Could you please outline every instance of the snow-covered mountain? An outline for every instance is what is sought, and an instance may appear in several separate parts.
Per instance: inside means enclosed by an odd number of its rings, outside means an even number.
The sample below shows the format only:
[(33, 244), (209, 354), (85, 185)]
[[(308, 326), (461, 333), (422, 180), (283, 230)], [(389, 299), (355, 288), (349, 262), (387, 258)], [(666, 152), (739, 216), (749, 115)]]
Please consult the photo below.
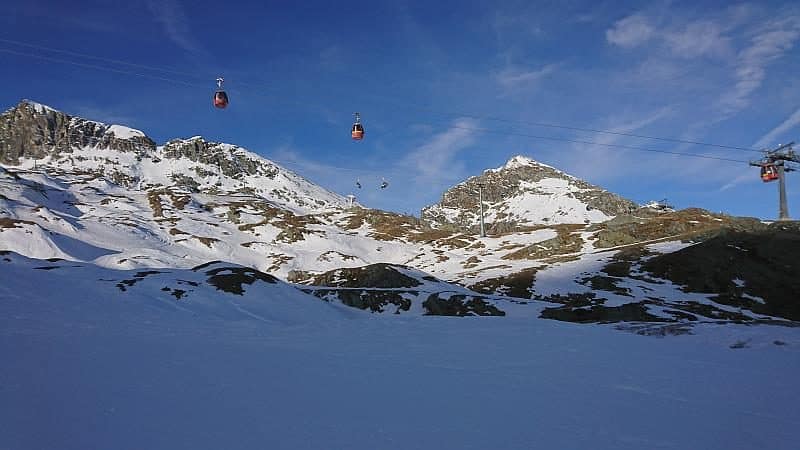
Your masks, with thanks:
[[(651, 280), (630, 267), (639, 268), (638, 259), (681, 250), (692, 239), (706, 239), (725, 229), (752, 231), (767, 227), (755, 219), (745, 220), (699, 210), (665, 211), (633, 207), (632, 203), (529, 159), (517, 156), (501, 168), (490, 170), (451, 189), (444, 198), (475, 198), (468, 191), (482, 181), (489, 201), (490, 233), (485, 238), (465, 229), (476, 219), (465, 209), (430, 208), (427, 213), (439, 228), (432, 228), (418, 218), (347, 205), (342, 198), (250, 152), (230, 144), (209, 143), (200, 138), (171, 141), (160, 147), (140, 131), (74, 117), (39, 104), (24, 102), (0, 116), (0, 250), (42, 260), (57, 258), (116, 270), (187, 269), (215, 260), (252, 268), (295, 283), (317, 297), (375, 310), (432, 313), (539, 315), (549, 301), (553, 318), (578, 318), (576, 311), (590, 306), (597, 321), (616, 313), (614, 308), (627, 307), (625, 318), (676, 319), (662, 307), (668, 304), (685, 314), (695, 314), (678, 303), (702, 304), (706, 319), (734, 316), (714, 312), (740, 304), (757, 313), (794, 317), (794, 312), (748, 305), (746, 298), (776, 295), (758, 287), (765, 277), (737, 274), (740, 286), (714, 282), (718, 288), (736, 293), (721, 305), (712, 299), (714, 293), (688, 294), (681, 285)], [(398, 272), (413, 273), (419, 284), (402, 291), (381, 292), (382, 287), (369, 287), (369, 276)], [(354, 277), (361, 287), (330, 284), (339, 276)], [(465, 226), (434, 218), (437, 210), (440, 218), (450, 214)], [(610, 276), (621, 263), (629, 266), (620, 277)], [(537, 213), (554, 218), (535, 227)], [(496, 296), (521, 300), (498, 306)], [(446, 284), (433, 286), (427, 275)], [(673, 273), (668, 267), (661, 272), (668, 278)], [(628, 251), (634, 258), (617, 256)], [(758, 315), (738, 316), (756, 320)]]
[(619, 214), (628, 213), (637, 208), (636, 204), (552, 167), (518, 154), (499, 168), (486, 170), (482, 175), (472, 177), (446, 191), (439, 203), (423, 209), (422, 218), (437, 227), (453, 227), (466, 230), (475, 229), (479, 221), (478, 190), (482, 187), (484, 203), (484, 219), (488, 228), (497, 231), (507, 231), (526, 226), (604, 222)]
[(160, 147), (143, 132), (120, 125), (109, 125), (73, 116), (38, 103), (23, 100), (15, 107), (0, 115), (0, 164), (23, 168), (41, 167), (51, 173), (63, 173), (95, 175), (128, 189), (145, 190), (161, 187), (181, 188), (191, 193), (245, 193), (268, 199), (277, 206), (301, 214), (339, 209), (349, 205), (347, 200), (250, 151), (234, 145), (207, 141), (200, 137), (171, 140)]
[[(141, 131), (80, 119), (28, 101), (0, 116), (0, 421), (0, 448), (126, 449), (311, 448), (385, 449), (432, 448), (794, 448), (793, 424), (799, 420), (795, 382), (800, 369), (797, 301), (800, 227), (730, 217), (701, 210), (625, 209), (628, 204), (613, 197), (527, 159), (515, 158), (502, 168), (482, 174), (489, 195), (508, 192), (507, 201), (492, 202), (490, 235), (482, 238), (467, 230), (474, 217), (438, 221), (433, 229), (417, 218), (359, 207), (345, 208), (340, 197), (242, 148), (196, 138), (173, 140), (159, 147)], [(437, 214), (460, 216), (456, 207)]]

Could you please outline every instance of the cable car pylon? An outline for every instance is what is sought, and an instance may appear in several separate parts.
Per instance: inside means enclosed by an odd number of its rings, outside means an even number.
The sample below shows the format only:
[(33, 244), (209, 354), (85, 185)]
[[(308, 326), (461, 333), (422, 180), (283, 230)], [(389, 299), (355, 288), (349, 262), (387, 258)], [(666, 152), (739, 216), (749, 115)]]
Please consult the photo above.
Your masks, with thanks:
[(779, 181), (779, 215), (778, 220), (791, 220), (788, 211), (785, 182), (785, 173), (796, 170), (795, 168), (786, 164), (786, 162), (800, 163), (800, 157), (794, 151), (792, 147), (794, 142), (782, 145), (772, 150), (766, 150), (763, 158), (754, 161), (750, 161), (750, 166), (757, 166), (761, 168), (761, 178), (763, 182)]

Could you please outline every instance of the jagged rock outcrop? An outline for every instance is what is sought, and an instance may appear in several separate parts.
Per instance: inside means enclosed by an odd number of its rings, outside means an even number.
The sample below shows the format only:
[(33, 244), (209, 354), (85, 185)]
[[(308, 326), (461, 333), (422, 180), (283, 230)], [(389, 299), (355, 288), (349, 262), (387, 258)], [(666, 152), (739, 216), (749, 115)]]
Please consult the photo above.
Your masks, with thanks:
[(163, 146), (162, 150), (164, 158), (177, 159), (184, 157), (190, 160), (218, 167), (222, 174), (232, 177), (238, 177), (244, 175), (258, 175), (273, 179), (279, 172), (278, 166), (257, 160), (249, 155), (247, 151), (239, 147), (227, 144), (206, 141), (201, 137), (194, 137), (189, 139), (175, 139), (168, 142)]
[(438, 204), (422, 209), (422, 219), (433, 227), (469, 231), (474, 231), (478, 224), (478, 187), (482, 185), (484, 204), (485, 223), (492, 232), (507, 232), (522, 226), (549, 225), (563, 223), (591, 223), (602, 222), (612, 217), (635, 209), (638, 204), (551, 167), (523, 156), (515, 156), (500, 168), (487, 170), (481, 175), (472, 177), (445, 192)]
[(72, 153), (73, 149), (91, 147), (107, 148), (123, 152), (133, 152), (142, 156), (155, 152), (156, 144), (142, 132), (118, 125), (109, 125), (72, 116), (37, 103), (23, 100), (15, 107), (0, 115), (0, 163), (15, 165), (20, 163), (20, 158), (41, 159), (48, 156), (55, 157), (63, 153)]

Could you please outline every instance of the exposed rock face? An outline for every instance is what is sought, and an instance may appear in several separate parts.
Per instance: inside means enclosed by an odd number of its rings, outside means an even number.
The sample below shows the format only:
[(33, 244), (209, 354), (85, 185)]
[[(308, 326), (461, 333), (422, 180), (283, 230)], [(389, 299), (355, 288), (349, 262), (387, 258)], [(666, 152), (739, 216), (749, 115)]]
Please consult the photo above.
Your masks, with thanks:
[(162, 149), (164, 158), (177, 159), (184, 157), (193, 161), (219, 167), (222, 174), (232, 177), (238, 177), (244, 175), (256, 175), (273, 178), (279, 173), (279, 169), (275, 166), (251, 157), (245, 150), (235, 146), (207, 141), (200, 137), (195, 137), (188, 139), (177, 139), (167, 142)]
[(419, 286), (421, 283), (416, 279), (404, 274), (397, 270), (396, 265), (381, 263), (360, 267), (338, 269), (324, 273), (314, 277), (307, 284), (318, 286), (341, 287), (378, 288), (409, 288)]
[(795, 321), (800, 320), (800, 304), (797, 300), (800, 292), (800, 264), (796, 258), (800, 248), (800, 227), (797, 222), (791, 223), (776, 222), (762, 231), (750, 232), (732, 231), (724, 232), (713, 238), (673, 253), (658, 256), (643, 263), (644, 270), (684, 286), (684, 291), (717, 294), (715, 301), (736, 307), (749, 309), (755, 313), (781, 317)]
[(485, 220), (489, 229), (495, 232), (511, 231), (518, 227), (544, 224), (601, 222), (619, 214), (631, 211), (637, 207), (635, 203), (551, 167), (522, 156), (515, 156), (502, 167), (485, 171), (482, 175), (472, 177), (445, 192), (440, 203), (422, 209), (422, 218), (433, 227), (466, 231), (474, 230), (479, 222), (478, 188), (482, 185), (484, 204)]
[(15, 107), (0, 115), (0, 163), (15, 165), (19, 164), (20, 158), (30, 158), (39, 159), (49, 156), (57, 156), (62, 153), (71, 153), (74, 148), (98, 147), (111, 149), (123, 152), (133, 152), (143, 155), (154, 152), (156, 145), (151, 139), (139, 131), (116, 125), (108, 125), (72, 116), (29, 101), (22, 101)]

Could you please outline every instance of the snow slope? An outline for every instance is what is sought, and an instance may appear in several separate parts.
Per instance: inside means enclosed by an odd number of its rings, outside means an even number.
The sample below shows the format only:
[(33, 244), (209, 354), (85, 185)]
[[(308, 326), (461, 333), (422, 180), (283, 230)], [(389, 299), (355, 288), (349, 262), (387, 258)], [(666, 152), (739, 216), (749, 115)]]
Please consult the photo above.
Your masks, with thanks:
[[(203, 268), (145, 275), (121, 292), (118, 280), (137, 280), (136, 271), (121, 272), (62, 261), (42, 262), (7, 253), (0, 260), (0, 448), (119, 449), (355, 449), (519, 449), (542, 448), (577, 449), (791, 449), (797, 447), (800, 393), (794, 388), (800, 369), (800, 331), (791, 327), (700, 324), (690, 328), (692, 333), (660, 338), (622, 331), (612, 326), (586, 326), (546, 320), (374, 316), (312, 299), (283, 284), (260, 281), (244, 286), (243, 296), (210, 288), (208, 272), (230, 266), (212, 265)], [(174, 288), (187, 289), (186, 297), (175, 299)]]

